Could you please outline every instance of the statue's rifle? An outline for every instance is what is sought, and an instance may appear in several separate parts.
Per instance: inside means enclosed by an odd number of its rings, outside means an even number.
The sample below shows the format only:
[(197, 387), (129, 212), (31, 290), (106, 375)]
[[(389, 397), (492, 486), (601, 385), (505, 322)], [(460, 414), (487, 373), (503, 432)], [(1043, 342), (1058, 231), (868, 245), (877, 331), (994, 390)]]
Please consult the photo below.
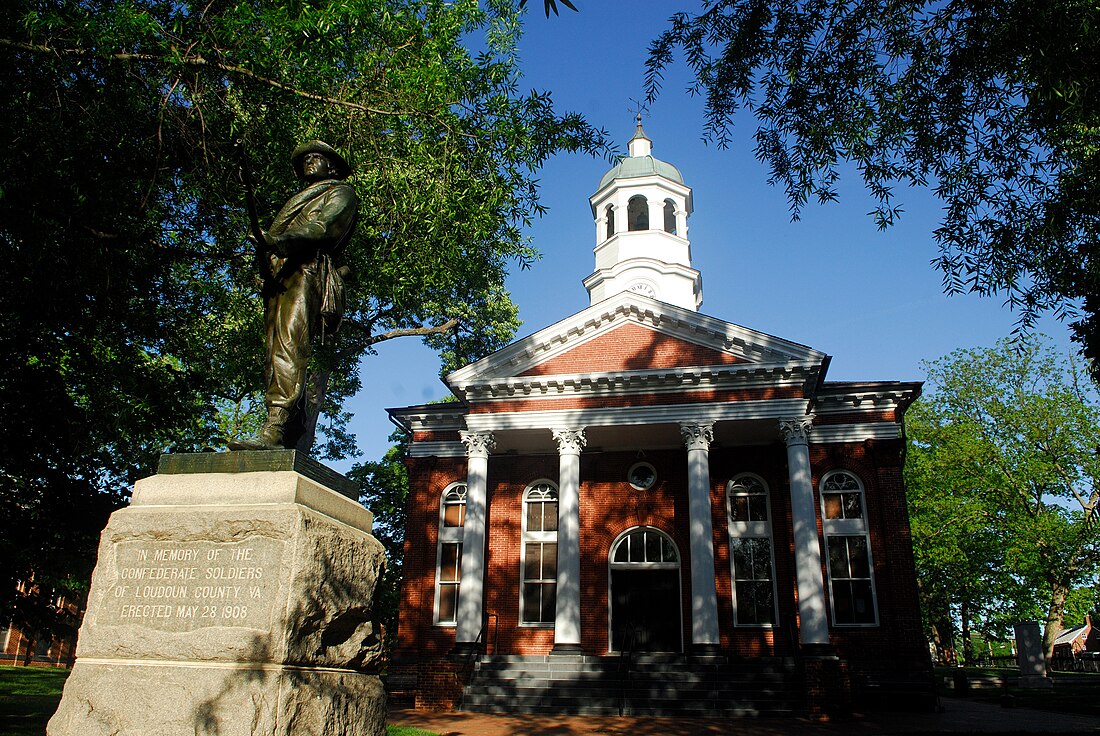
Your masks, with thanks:
[(259, 273), (265, 285), (273, 279), (267, 253), (267, 243), (264, 231), (260, 225), (256, 206), (255, 189), (251, 174), (251, 169), (243, 141), (238, 141), (238, 147), (240, 158), (240, 177), (245, 190), (245, 200), (246, 208), (249, 219), (252, 238), (255, 244), (255, 256)]

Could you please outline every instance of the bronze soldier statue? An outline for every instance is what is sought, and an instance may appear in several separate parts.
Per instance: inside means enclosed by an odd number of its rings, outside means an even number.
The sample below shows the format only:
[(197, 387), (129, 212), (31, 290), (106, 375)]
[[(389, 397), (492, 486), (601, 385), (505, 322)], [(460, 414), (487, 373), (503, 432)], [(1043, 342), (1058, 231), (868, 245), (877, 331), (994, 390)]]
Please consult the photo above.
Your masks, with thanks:
[(296, 175), (308, 185), (284, 204), (268, 230), (255, 233), (263, 285), (266, 349), (264, 373), (267, 417), (257, 436), (228, 442), (231, 450), (309, 449), (300, 445), (304, 435), (312, 440), (311, 420), (306, 401), (307, 370), (314, 336), (334, 333), (339, 327), (344, 307), (344, 268), (336, 268), (332, 263), (354, 231), (359, 201), (353, 188), (344, 181), (351, 173), (351, 167), (337, 151), (323, 142), (313, 139), (296, 148), (291, 158)]

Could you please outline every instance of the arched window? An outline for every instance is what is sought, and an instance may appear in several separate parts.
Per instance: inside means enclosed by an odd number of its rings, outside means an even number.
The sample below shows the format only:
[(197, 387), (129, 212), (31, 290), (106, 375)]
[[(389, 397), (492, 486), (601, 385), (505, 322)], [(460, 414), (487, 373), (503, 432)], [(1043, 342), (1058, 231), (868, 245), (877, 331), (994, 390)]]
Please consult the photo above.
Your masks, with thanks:
[(435, 606), (435, 620), (438, 625), (455, 625), (461, 574), (461, 562), (467, 488), (465, 483), (455, 483), (448, 486), (442, 493), (439, 525)]
[(733, 478), (727, 485), (727, 510), (734, 617), (734, 625), (763, 626), (774, 626), (777, 621), (773, 545), (769, 495), (767, 485), (758, 475), (743, 473)]
[(664, 205), (663, 211), (664, 219), (664, 231), (672, 234), (676, 234), (676, 207), (674, 202), (670, 199), (666, 199)]
[(648, 203), (645, 197), (640, 194), (630, 198), (628, 205), (628, 229), (631, 231), (640, 231), (649, 229), (649, 218)]
[(615, 214), (613, 205), (608, 205), (605, 210), (606, 230), (606, 238), (612, 237), (615, 233)]
[(822, 523), (826, 546), (833, 621), (835, 625), (876, 625), (877, 617), (872, 562), (865, 508), (865, 495), (862, 483), (858, 477), (846, 470), (828, 472), (822, 479), (820, 489), (822, 509)]
[(524, 491), (524, 502), (521, 597), (520, 606), (520, 621), (524, 624), (553, 624), (555, 619), (557, 570), (558, 491), (554, 485), (547, 481), (538, 481)]
[(674, 569), (679, 567), (679, 554), (673, 541), (664, 533), (652, 528), (645, 527), (632, 530), (618, 540), (611, 553), (611, 568), (644, 566), (654, 568), (667, 568)]

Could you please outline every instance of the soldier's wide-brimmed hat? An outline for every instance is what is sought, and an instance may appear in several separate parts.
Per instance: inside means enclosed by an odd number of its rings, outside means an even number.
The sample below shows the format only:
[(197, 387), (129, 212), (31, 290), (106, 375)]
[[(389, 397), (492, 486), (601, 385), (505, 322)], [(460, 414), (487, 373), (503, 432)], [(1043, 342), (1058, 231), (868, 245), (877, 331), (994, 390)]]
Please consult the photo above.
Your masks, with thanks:
[(303, 165), (303, 158), (310, 153), (318, 153), (324, 155), (331, 163), (336, 171), (336, 178), (345, 179), (353, 172), (349, 163), (332, 147), (320, 140), (310, 140), (298, 146), (292, 154), (291, 161), (296, 174), (299, 179), (304, 178)]

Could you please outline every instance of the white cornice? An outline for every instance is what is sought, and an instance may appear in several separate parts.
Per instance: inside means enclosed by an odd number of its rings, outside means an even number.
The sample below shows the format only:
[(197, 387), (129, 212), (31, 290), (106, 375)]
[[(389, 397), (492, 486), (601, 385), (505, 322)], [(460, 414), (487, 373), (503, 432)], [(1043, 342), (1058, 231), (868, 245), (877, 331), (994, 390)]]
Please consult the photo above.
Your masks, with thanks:
[(700, 423), (735, 420), (776, 419), (803, 414), (806, 409), (806, 399), (795, 398), (754, 401), (670, 405), (651, 407), (627, 407), (549, 410), (524, 412), (502, 412), (467, 415), (466, 422), (471, 431), (497, 431), (517, 429), (535, 429), (559, 427), (583, 427), (659, 424)]
[(852, 442), (861, 442), (868, 439), (883, 440), (899, 439), (902, 435), (901, 425), (893, 422), (879, 422), (875, 423), (844, 424), (834, 425), (814, 426), (809, 435), (810, 444)]
[(442, 457), (467, 457), (465, 446), (458, 440), (451, 442), (440, 441), (436, 442), (415, 442), (410, 444), (408, 452), (410, 457), (427, 457), (431, 456)]
[(817, 374), (818, 366), (814, 364), (745, 364), (711, 366), (540, 376), (509, 377), (486, 382), (453, 383), (453, 389), (464, 391), (468, 401), (475, 402), (524, 398), (548, 399), (596, 396), (674, 393), (721, 390), (737, 390), (786, 386), (801, 386)]
[(825, 385), (819, 391), (815, 400), (814, 408), (817, 414), (830, 414), (892, 410), (906, 407), (920, 395), (921, 385), (917, 383), (881, 382), (844, 385)]

